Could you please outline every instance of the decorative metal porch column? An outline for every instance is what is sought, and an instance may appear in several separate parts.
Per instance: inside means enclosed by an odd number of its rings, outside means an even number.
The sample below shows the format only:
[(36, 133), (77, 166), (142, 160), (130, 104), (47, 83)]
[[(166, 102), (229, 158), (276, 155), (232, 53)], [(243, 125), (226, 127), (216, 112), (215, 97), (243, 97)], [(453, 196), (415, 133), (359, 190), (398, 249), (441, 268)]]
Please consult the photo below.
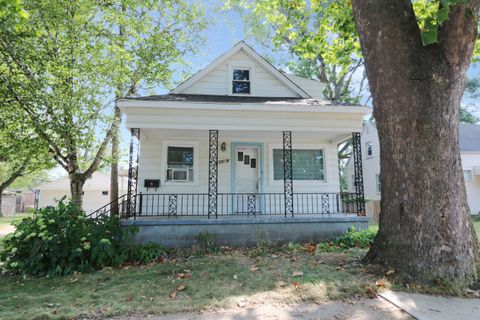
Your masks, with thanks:
[(129, 166), (128, 177), (127, 200), (127, 204), (126, 213), (128, 218), (129, 217), (136, 212), (136, 201), (138, 178), (138, 170), (139, 154), (140, 132), (140, 128), (131, 128), (131, 135), (129, 155)]
[(210, 214), (214, 214), (217, 219), (217, 211), (218, 189), (218, 130), (209, 130), (209, 170), (208, 193), (208, 218), (210, 218)]
[(357, 215), (361, 216), (365, 216), (365, 203), (364, 194), (363, 171), (362, 162), (361, 141), (361, 137), (359, 132), (352, 132), (352, 138), (354, 165), (354, 182), (356, 197), (357, 211)]
[(293, 172), (292, 149), (292, 131), (283, 131), (283, 156), (284, 176), (284, 180), (285, 216), (289, 215), (294, 216), (293, 195)]

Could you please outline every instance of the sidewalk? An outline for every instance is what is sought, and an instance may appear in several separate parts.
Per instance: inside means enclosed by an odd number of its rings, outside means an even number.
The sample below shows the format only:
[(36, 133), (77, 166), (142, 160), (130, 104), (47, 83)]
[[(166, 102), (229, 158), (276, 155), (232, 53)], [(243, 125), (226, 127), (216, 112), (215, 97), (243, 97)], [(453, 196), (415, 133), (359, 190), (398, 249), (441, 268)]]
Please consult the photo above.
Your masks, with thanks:
[(428, 295), (388, 291), (380, 294), (381, 297), (407, 312), (411, 315), (419, 320), (449, 320), (456, 319), (461, 320), (476, 320), (480, 319), (480, 299), (469, 299), (449, 297), (432, 296)]
[(11, 225), (7, 225), (9, 226), (1, 226), (0, 229), (0, 237), (2, 237), (6, 235), (15, 231), (15, 227)]

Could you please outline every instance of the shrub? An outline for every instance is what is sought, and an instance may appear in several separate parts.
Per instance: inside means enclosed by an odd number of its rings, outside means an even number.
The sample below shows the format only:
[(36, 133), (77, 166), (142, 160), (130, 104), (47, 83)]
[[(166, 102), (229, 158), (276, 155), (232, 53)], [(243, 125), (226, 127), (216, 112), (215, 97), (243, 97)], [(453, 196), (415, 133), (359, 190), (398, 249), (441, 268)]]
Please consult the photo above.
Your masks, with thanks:
[(9, 272), (36, 275), (63, 275), (75, 272), (87, 272), (107, 266), (118, 266), (124, 259), (122, 249), (126, 240), (123, 236), (118, 219), (103, 216), (96, 220), (86, 218), (85, 213), (74, 204), (64, 204), (62, 200), (57, 207), (49, 207), (40, 209), (34, 217), (26, 218), (17, 223), (15, 232), (4, 239), (3, 247), (0, 252), (0, 261), (3, 261), (3, 269)]
[(198, 241), (199, 245), (199, 249), (202, 254), (210, 254), (218, 251), (217, 234), (209, 232), (200, 232), (196, 237), (197, 242)]
[(139, 262), (145, 264), (158, 260), (162, 257), (166, 257), (166, 252), (165, 248), (158, 244), (153, 242), (149, 242), (149, 243), (137, 245), (129, 245), (124, 252), (125, 252), (125, 260), (131, 262)]
[(364, 248), (368, 248), (373, 240), (377, 232), (368, 229), (361, 231), (355, 231), (355, 227), (351, 227), (346, 233), (335, 240), (332, 243), (337, 246), (343, 248), (351, 248), (355, 247)]

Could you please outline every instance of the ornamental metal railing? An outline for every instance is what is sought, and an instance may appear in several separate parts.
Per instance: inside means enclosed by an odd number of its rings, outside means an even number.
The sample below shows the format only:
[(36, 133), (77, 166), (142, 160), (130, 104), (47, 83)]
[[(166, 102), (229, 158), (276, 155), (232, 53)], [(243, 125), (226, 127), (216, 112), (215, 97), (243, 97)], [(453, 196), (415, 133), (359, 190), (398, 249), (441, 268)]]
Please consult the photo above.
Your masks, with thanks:
[[(213, 218), (233, 216), (241, 216), (252, 217), (257, 216), (280, 215), (291, 217), (302, 215), (320, 214), (324, 215), (341, 213), (348, 214), (358, 213), (358, 203), (355, 193), (293, 193), (293, 207), (285, 209), (285, 193), (218, 193), (216, 208), (216, 214), (211, 214), (211, 206), (208, 193), (186, 193), (152, 194), (140, 193), (135, 195), (135, 199), (128, 199), (127, 194), (118, 199), (120, 218), (127, 219), (146, 217), (163, 217), (167, 218), (190, 217), (198, 217)], [(109, 215), (113, 201), (87, 216), (95, 218), (101, 215)], [(135, 203), (136, 207), (132, 208), (129, 204)], [(289, 212), (293, 208), (293, 213)]]

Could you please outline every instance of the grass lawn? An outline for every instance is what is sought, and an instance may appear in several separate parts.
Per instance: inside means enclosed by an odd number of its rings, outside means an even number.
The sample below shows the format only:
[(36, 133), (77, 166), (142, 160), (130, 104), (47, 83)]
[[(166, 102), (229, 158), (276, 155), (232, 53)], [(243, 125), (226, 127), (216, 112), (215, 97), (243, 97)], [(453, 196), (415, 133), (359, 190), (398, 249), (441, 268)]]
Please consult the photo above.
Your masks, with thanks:
[(33, 214), (25, 213), (21, 213), (23, 214), (18, 214), (14, 216), (2, 217), (0, 217), (0, 228), (7, 226), (24, 218), (31, 216)]
[(46, 278), (24, 278), (17, 276), (0, 276), (0, 319), (68, 319), (84, 315), (93, 316), (106, 316), (120, 314), (143, 313), (141, 314), (192, 311), (237, 305), (240, 300), (253, 302), (290, 303), (331, 299), (341, 299), (369, 295), (376, 290), (375, 281), (382, 277), (368, 273), (356, 261), (365, 254), (365, 250), (355, 249), (334, 253), (309, 253), (304, 250), (284, 250), (269, 251), (258, 257), (247, 252), (229, 251), (209, 256), (193, 256), (175, 259), (142, 267), (132, 266), (116, 269), (109, 269), (90, 274), (79, 274), (66, 277)]

